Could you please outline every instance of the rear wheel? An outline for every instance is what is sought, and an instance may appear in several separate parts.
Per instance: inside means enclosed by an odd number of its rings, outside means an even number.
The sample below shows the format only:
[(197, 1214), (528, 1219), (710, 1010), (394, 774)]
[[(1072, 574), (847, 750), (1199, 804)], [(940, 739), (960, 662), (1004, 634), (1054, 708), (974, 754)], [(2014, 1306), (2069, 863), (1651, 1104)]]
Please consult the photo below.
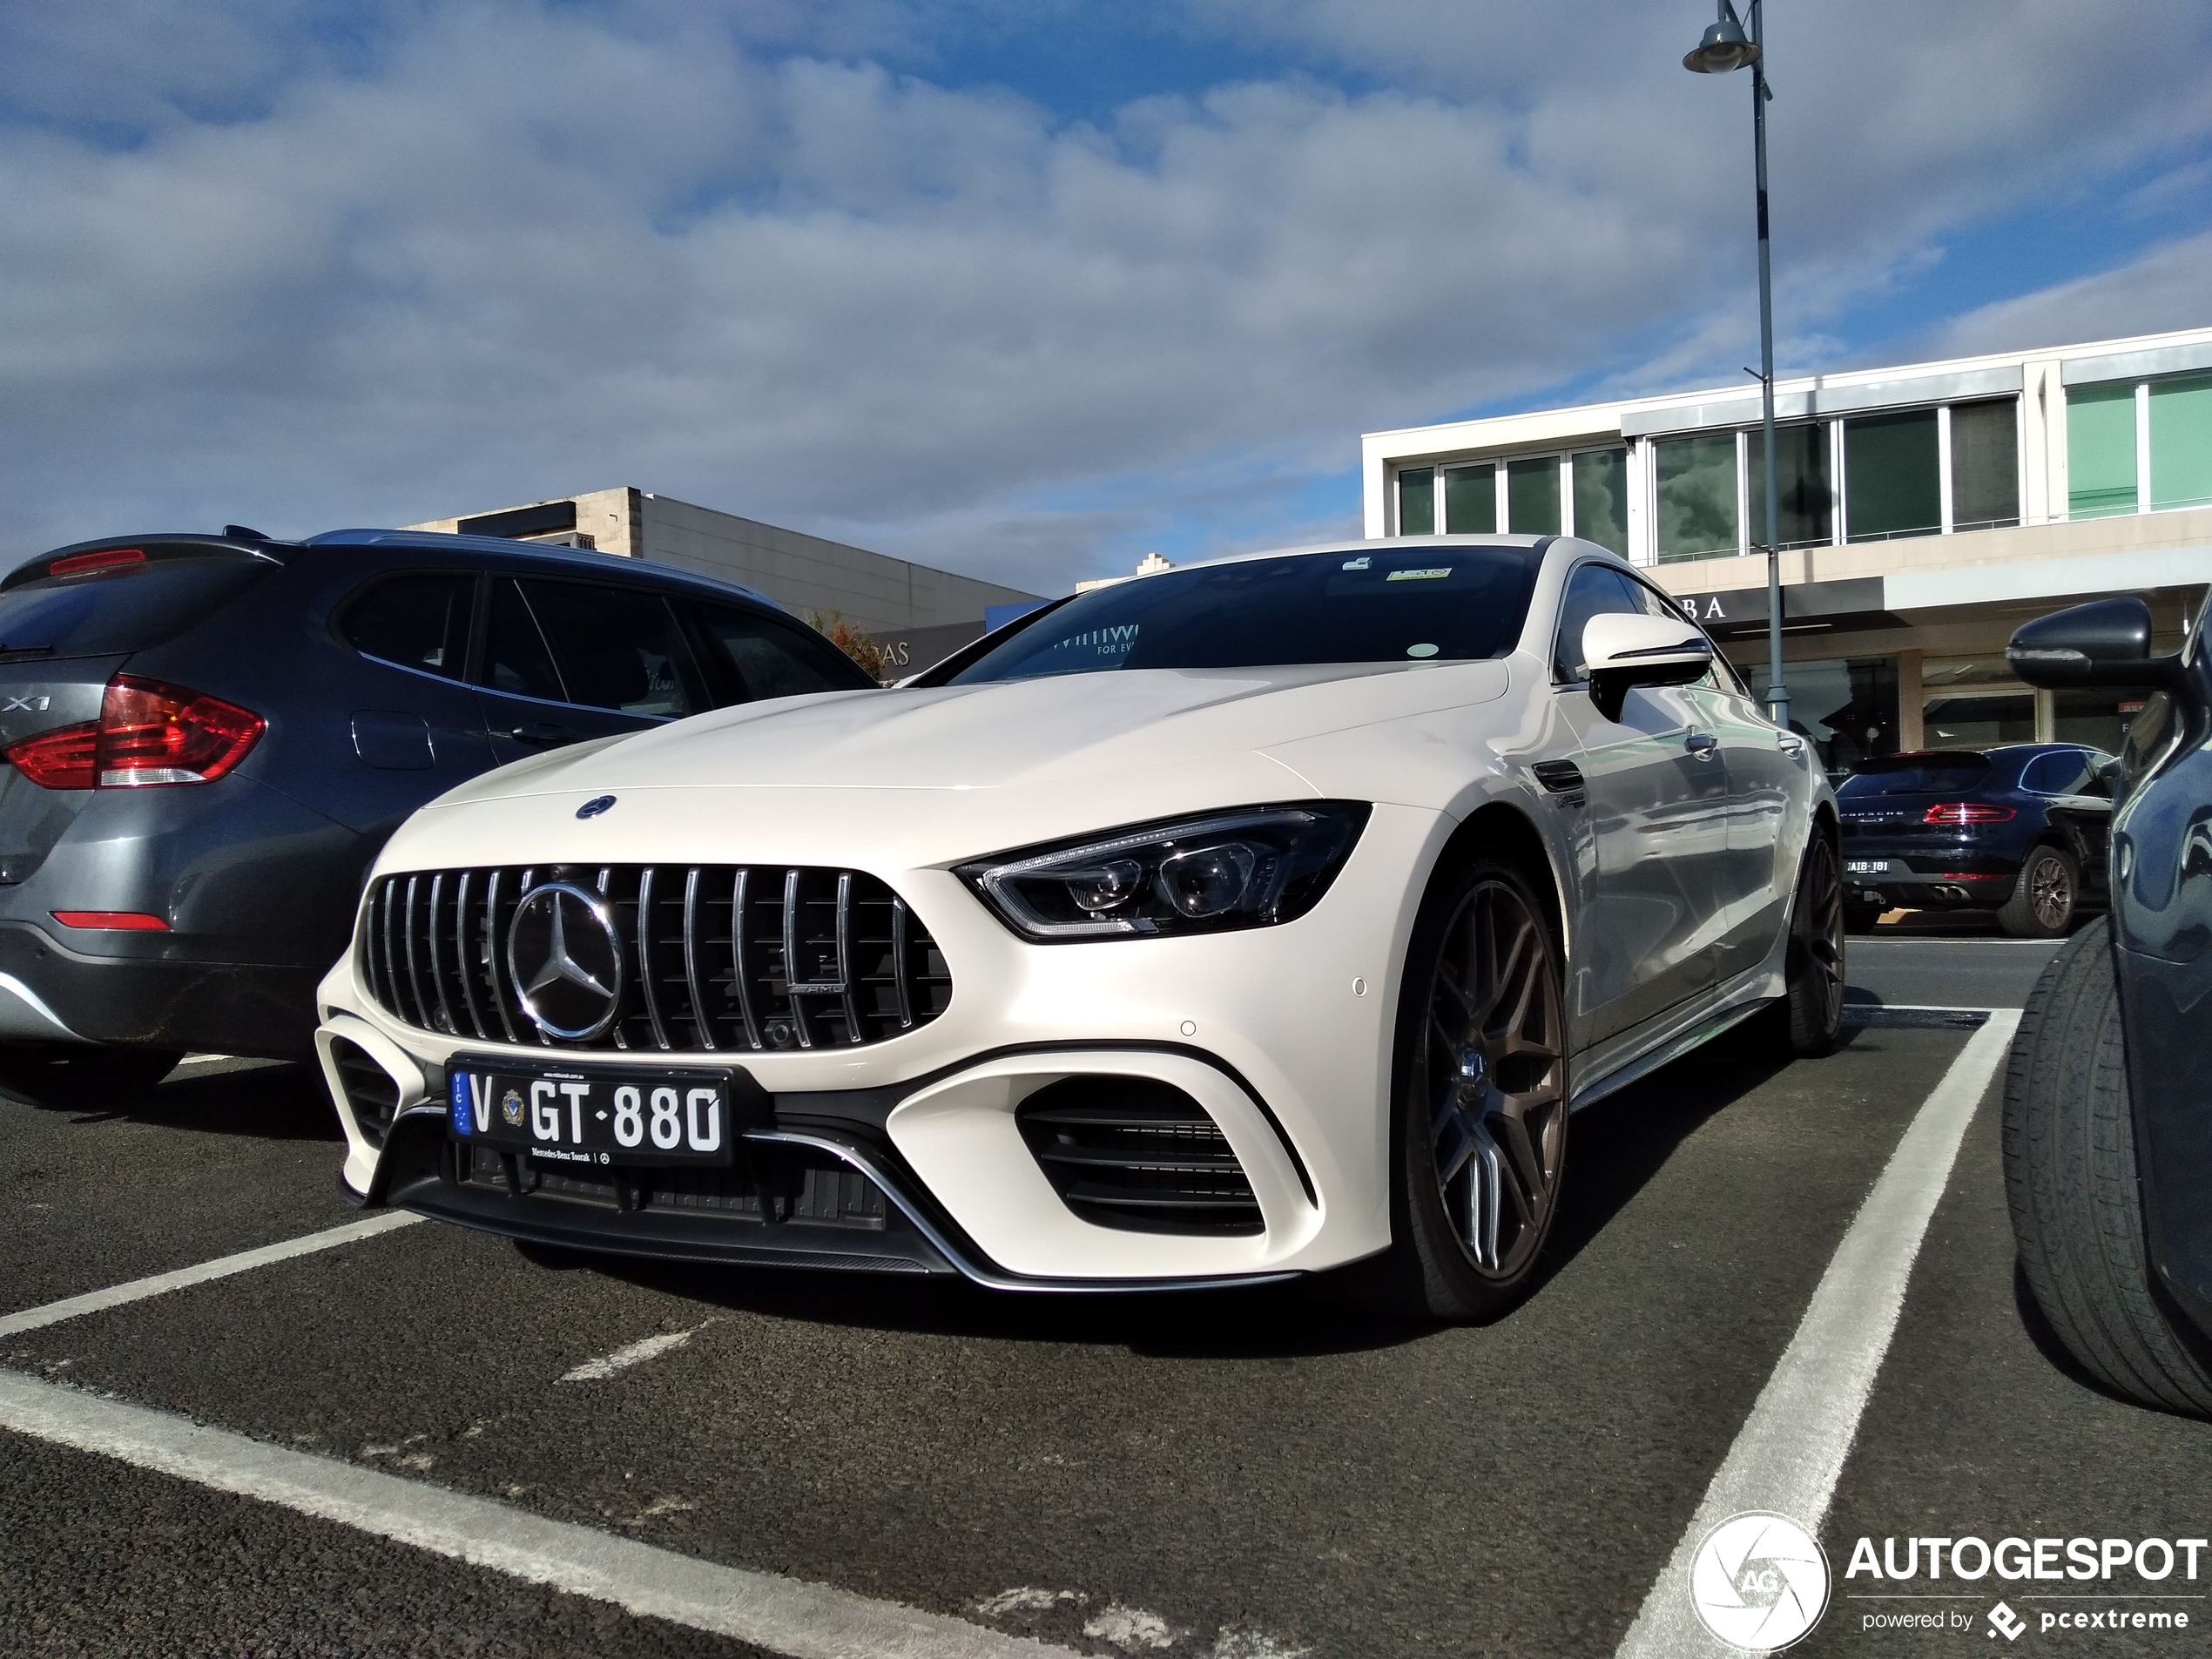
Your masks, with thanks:
[(2023, 864), (2013, 893), (1998, 912), (1999, 926), (2010, 935), (2023, 938), (2054, 938), (2064, 935), (2073, 925), (2079, 902), (2079, 879), (2074, 860), (2062, 849), (2047, 845), (2033, 848)]
[(2148, 1257), (2118, 990), (2110, 957), (2108, 925), (2101, 920), (2086, 927), (2054, 956), (2030, 995), (2010, 1052), (2003, 1119), (2003, 1152), (2008, 1202), (2022, 1277), (2051, 1332), (2086, 1371), (2116, 1393), (2150, 1406), (2212, 1416), (2212, 1374), (2205, 1345), (2167, 1313), (2154, 1287)]
[(1832, 1052), (1840, 1035), (1844, 1002), (1846, 914), (1838, 853), (1829, 836), (1817, 826), (1803, 858), (1793, 899), (1785, 962), (1785, 993), (1769, 1018), (1776, 1038), (1795, 1057), (1814, 1057)]
[(1514, 1305), (1532, 1279), (1558, 1210), (1568, 1133), (1562, 969), (1549, 909), (1516, 867), (1484, 859), (1440, 878), (1426, 900), (1411, 948), (1400, 1008), (1394, 1095), (1399, 1152), (1393, 1202), (1398, 1287), (1408, 1310), (1454, 1321), (1493, 1318)]
[(36, 1105), (78, 1109), (125, 1104), (160, 1082), (182, 1058), (181, 1051), (53, 1044), (0, 1047), (0, 1093)]

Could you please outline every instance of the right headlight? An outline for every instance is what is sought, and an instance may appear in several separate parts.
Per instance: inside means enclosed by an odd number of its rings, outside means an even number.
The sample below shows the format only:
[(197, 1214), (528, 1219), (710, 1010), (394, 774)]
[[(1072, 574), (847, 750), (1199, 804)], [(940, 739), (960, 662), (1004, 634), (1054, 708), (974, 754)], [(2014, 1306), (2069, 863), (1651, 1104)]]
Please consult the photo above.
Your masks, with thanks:
[(1354, 845), (1372, 810), (1366, 802), (1323, 801), (1234, 809), (1196, 818), (1128, 827), (1073, 841), (1005, 853), (956, 869), (1010, 927), (1025, 938), (1042, 941), (1206, 932), (1278, 925), (1305, 914), (1322, 898)]

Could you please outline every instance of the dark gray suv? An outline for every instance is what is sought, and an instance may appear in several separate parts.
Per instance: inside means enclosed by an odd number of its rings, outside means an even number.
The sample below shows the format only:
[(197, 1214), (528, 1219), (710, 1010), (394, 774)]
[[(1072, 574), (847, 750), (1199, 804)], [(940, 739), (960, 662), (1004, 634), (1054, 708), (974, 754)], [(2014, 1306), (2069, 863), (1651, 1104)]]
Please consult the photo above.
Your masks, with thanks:
[(219, 536), (165, 534), (77, 544), (33, 559), (0, 582), (0, 1084), (20, 1097), (65, 1101), (157, 1080), (187, 1048), (273, 1057), (311, 1053), (314, 985), (346, 948), (364, 869), (399, 821), (435, 796), (489, 767), (559, 745), (632, 731), (719, 705), (794, 693), (873, 689), (875, 682), (824, 638), (756, 593), (663, 567), (492, 538), (348, 529), (287, 544), (233, 526)]

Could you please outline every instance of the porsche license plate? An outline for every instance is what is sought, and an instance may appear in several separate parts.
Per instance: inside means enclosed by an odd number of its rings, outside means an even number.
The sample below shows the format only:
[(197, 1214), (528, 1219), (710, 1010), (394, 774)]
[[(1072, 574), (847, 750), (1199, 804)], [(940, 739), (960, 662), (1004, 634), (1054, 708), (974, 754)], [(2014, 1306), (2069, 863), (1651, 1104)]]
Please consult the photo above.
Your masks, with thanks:
[[(453, 1137), (509, 1151), (526, 1152), (543, 1163), (624, 1166), (729, 1163), (736, 1139), (751, 1121), (758, 1089), (736, 1089), (731, 1072), (721, 1070), (620, 1070), (549, 1066), (525, 1069), (509, 1064), (480, 1065), (461, 1059), (449, 1071), (449, 1127)], [(733, 1121), (741, 1111), (748, 1122)]]
[(1888, 873), (1890, 867), (1890, 860), (1854, 860), (1846, 861), (1845, 867), (1847, 873), (1857, 875), (1879, 875)]

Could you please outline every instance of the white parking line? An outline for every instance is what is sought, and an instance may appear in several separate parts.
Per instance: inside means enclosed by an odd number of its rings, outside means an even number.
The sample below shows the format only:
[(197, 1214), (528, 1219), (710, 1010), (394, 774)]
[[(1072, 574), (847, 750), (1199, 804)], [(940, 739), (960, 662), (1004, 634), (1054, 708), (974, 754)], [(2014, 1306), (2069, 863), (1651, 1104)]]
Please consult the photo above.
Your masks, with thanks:
[(698, 1326), (644, 1339), (603, 1356), (583, 1362), (557, 1379), (561, 1383), (577, 1383), (600, 1380), (671, 1349), (685, 1345), (695, 1333), (714, 1321), (709, 1320)]
[(1695, 1613), (1689, 1592), (1690, 1561), (1708, 1533), (1730, 1515), (1750, 1509), (1778, 1512), (1817, 1534), (1899, 1316), (1911, 1270), (1970, 1120), (2004, 1058), (2020, 1015), (2019, 1009), (1992, 1010), (1919, 1109), (1836, 1251), (1792, 1338), (1616, 1655), (1616, 1659), (1681, 1659), (1684, 1656), (1740, 1656), (1710, 1635)]
[(738, 1639), (796, 1659), (1069, 1659), (1073, 1650), (819, 1584), (712, 1563), (480, 1498), (255, 1440), (162, 1413), (0, 1370), (0, 1427), (305, 1514), (550, 1588), (614, 1604), (631, 1612)]
[(422, 1218), (409, 1212), (394, 1211), (344, 1225), (110, 1287), (0, 1318), (0, 1339), (297, 1257), (368, 1238), (415, 1223)]

